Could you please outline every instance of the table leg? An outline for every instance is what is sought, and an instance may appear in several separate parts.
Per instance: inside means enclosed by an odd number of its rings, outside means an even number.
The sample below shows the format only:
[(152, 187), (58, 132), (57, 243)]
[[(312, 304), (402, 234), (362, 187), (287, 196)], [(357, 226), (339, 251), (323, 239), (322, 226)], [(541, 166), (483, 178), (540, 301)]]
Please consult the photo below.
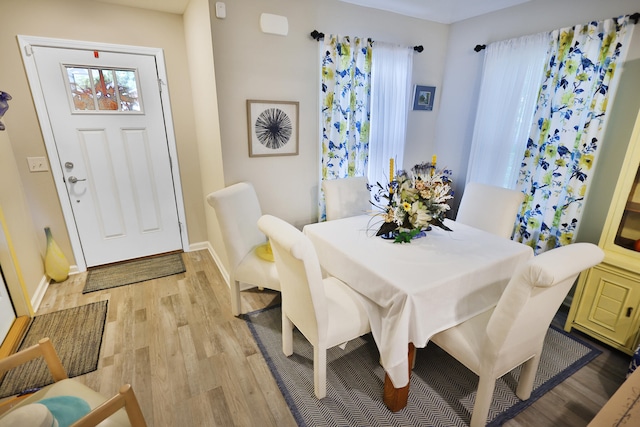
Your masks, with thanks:
[[(395, 388), (387, 373), (385, 375), (383, 395), (383, 400), (385, 404), (391, 412), (396, 412), (406, 407), (408, 401), (408, 397), (410, 381), (405, 387), (399, 388)], [(408, 344), (408, 374), (410, 379), (415, 353), (415, 347), (412, 342)]]

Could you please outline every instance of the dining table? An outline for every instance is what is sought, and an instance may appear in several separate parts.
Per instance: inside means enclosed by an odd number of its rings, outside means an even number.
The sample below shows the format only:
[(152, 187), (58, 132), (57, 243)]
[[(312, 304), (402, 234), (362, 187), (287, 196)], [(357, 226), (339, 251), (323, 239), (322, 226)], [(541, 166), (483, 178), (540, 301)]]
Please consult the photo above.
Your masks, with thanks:
[(380, 361), (385, 371), (383, 401), (391, 411), (398, 411), (407, 405), (410, 377), (415, 347), (424, 348), (434, 334), (459, 324), (495, 306), (508, 282), (518, 266), (534, 256), (531, 247), (448, 219), (443, 222), (450, 231), (432, 225), (425, 235), (406, 243), (398, 243), (375, 235), (381, 224), (381, 216), (362, 215), (335, 220), (310, 224), (303, 227), (303, 232), (313, 243), (324, 272), (341, 280), (360, 294), (367, 309), (373, 337), (380, 353)]

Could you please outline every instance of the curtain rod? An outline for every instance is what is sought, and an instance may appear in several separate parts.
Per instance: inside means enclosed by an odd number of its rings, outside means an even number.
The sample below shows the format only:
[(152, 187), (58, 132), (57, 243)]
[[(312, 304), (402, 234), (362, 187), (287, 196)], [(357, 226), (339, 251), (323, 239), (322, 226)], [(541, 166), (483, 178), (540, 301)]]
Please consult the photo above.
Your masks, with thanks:
[[(635, 25), (636, 24), (637, 24), (640, 19), (640, 13), (635, 13), (630, 15), (629, 16), (630, 20), (633, 20)], [(480, 52), (480, 51), (485, 49), (486, 47), (486, 45), (481, 45), (479, 44), (475, 46), (474, 51), (476, 52)], [(612, 18), (614, 19), (618, 18), (616, 17), (617, 18)]]
[[(325, 34), (316, 30), (313, 30), (310, 34), (312, 38), (316, 40), (317, 41), (319, 41), (324, 38)], [(419, 53), (421, 53), (424, 49), (422, 45), (418, 45), (413, 47), (413, 50)]]

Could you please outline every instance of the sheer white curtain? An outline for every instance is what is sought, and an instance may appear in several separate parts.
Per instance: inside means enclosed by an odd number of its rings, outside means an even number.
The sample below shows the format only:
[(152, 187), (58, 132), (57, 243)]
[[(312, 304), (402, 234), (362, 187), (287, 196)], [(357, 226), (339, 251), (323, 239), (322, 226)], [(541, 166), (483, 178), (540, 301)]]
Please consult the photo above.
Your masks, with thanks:
[(477, 182), (509, 188), (515, 188), (532, 121), (538, 94), (543, 77), (546, 56), (551, 38), (549, 33), (542, 33), (489, 44), (486, 50), (479, 99), (466, 179), (467, 182)]
[(401, 46), (380, 42), (375, 42), (372, 51), (371, 94), (371, 106), (368, 175), (368, 182), (373, 185), (379, 181), (384, 187), (388, 181), (389, 165), (389, 159), (393, 157), (398, 168), (402, 166), (406, 132), (407, 117), (410, 104), (412, 69), (414, 51), (412, 47)]

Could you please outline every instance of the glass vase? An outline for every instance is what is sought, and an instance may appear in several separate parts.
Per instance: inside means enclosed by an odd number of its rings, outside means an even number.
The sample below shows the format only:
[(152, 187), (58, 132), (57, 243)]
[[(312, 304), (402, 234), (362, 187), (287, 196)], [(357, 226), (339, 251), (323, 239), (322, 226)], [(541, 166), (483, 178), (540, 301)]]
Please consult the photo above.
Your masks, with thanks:
[(45, 227), (46, 238), (45, 271), (46, 275), (57, 282), (62, 282), (68, 278), (70, 268), (70, 264), (53, 238), (49, 227)]

